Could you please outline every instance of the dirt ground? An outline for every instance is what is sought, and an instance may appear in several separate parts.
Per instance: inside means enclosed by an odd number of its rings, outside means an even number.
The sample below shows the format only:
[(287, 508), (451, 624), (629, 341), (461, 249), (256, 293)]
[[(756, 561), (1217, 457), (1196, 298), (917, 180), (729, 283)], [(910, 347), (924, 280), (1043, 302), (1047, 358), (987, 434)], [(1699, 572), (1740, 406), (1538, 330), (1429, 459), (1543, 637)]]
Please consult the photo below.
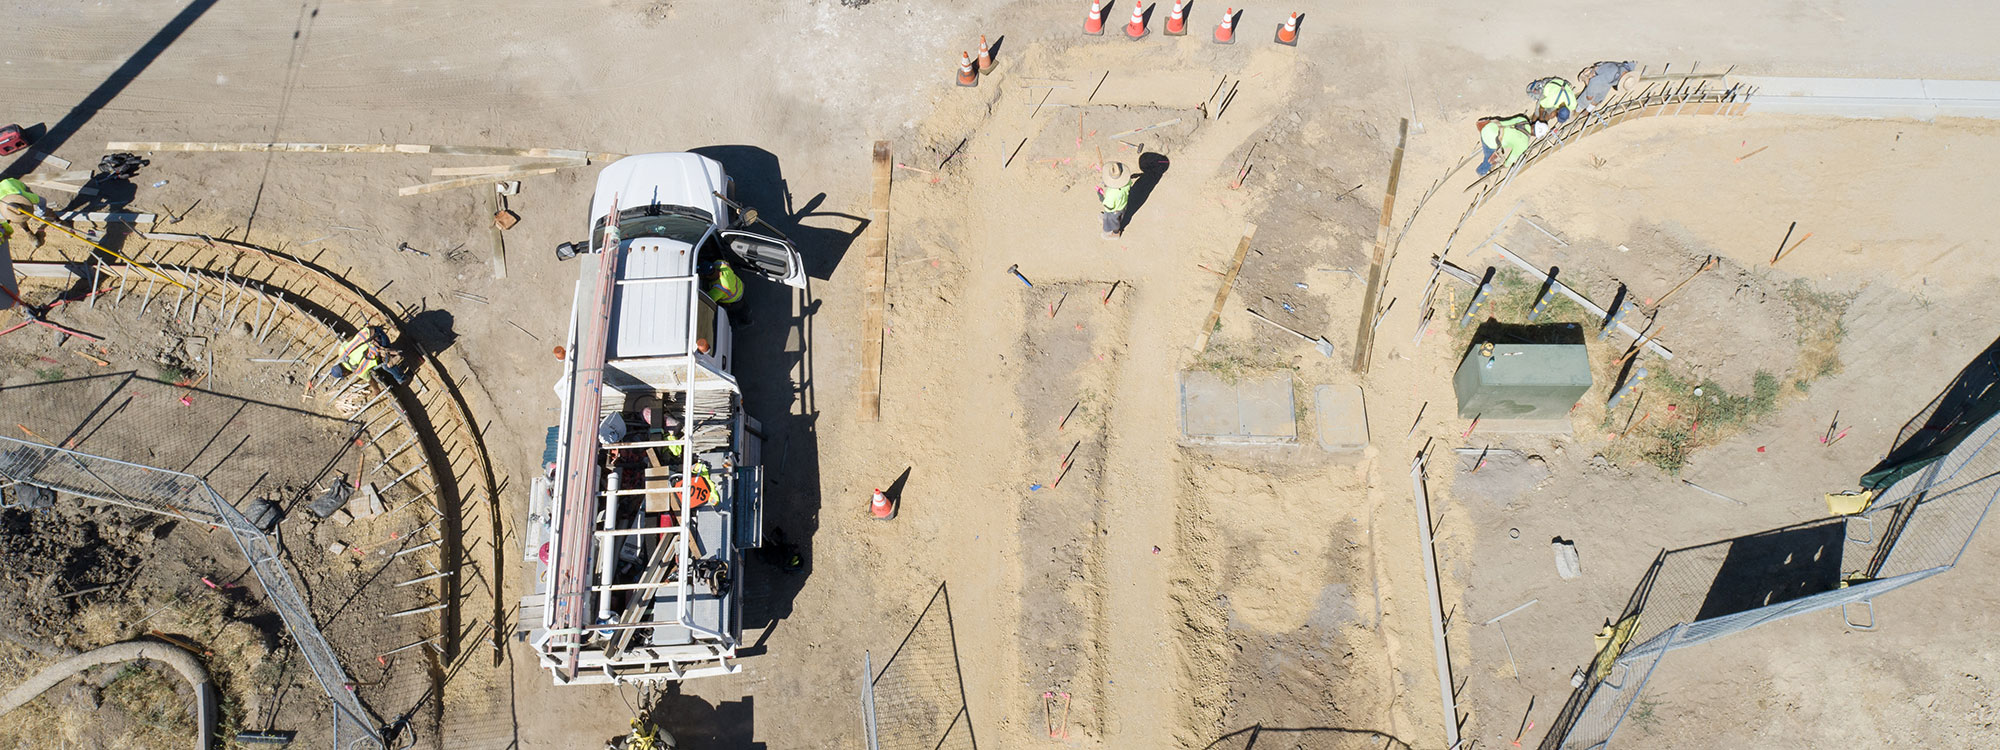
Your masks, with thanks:
[[(1998, 140), (1987, 123), (1666, 117), (1600, 132), (1527, 171), (1456, 240), (1451, 260), (1475, 271), (1504, 263), (1475, 245), (1520, 200), (1497, 240), (1602, 301), (1622, 281), (1643, 304), (1720, 255), (1660, 313), (1672, 374), (1630, 415), (1597, 408), (1622, 340), (1592, 348), (1599, 382), (1563, 437), (1465, 433), (1446, 380), (1466, 341), (1443, 313), (1414, 345), (1428, 263), (1466, 203), (1455, 184), (1435, 195), (1400, 244), (1369, 376), (1349, 369), (1364, 277), (1399, 117), (1413, 119), (1394, 223), (1400, 229), (1424, 189), (1474, 146), (1472, 119), (1522, 107), (1521, 83), (1608, 58), (1784, 75), (1956, 78), (1993, 67), (1993, 9), (1798, 3), (1754, 14), (1713, 0), (1656, 9), (1561, 1), (1477, 12), (1439, 3), (1308, 3), (1300, 47), (1269, 45), (1279, 9), (1249, 9), (1234, 47), (1206, 42), (1218, 7), (1197, 3), (1190, 36), (1132, 41), (1078, 35), (1084, 3), (1051, 0), (647, 2), (602, 0), (550, 17), (467, 2), (106, 5), (67, 0), (26, 7), (2, 38), (16, 121), (48, 125), (47, 147), (87, 168), (108, 140), (391, 142), (646, 151), (704, 149), (807, 255), (812, 289), (796, 295), (753, 285), (754, 325), (738, 341), (747, 404), (769, 429), (770, 522), (809, 557), (802, 574), (751, 564), (744, 674), (687, 683), (664, 697), (655, 714), (695, 747), (862, 747), (857, 690), (864, 650), (880, 670), (943, 582), (950, 588), (955, 664), (970, 738), (989, 747), (1443, 747), (1407, 462), (1422, 445), (1515, 449), (1474, 475), (1435, 452), (1431, 484), (1466, 736), (1499, 747), (1528, 719), (1545, 729), (1603, 619), (1614, 616), (1656, 551), (1821, 516), (1819, 493), (1849, 487), (1906, 420), (1999, 331), (1979, 301), (1993, 242), (1976, 229)], [(186, 218), (167, 230), (221, 233), (315, 259), (410, 313), (433, 348), (457, 350), (497, 413), (477, 415), (514, 504), (494, 545), (514, 559), (527, 481), (538, 465), (576, 271), (548, 250), (581, 235), (594, 166), (524, 179), (503, 280), (491, 278), (481, 196), (467, 189), (396, 198), (435, 169), (507, 162), (493, 157), (160, 153), (138, 179), (135, 208)], [(1991, 596), (1974, 585), (1996, 562), (1989, 532), (1958, 570), (1879, 600), (1883, 628), (1855, 634), (1824, 612), (1669, 656), (1621, 745), (1729, 748), (1768, 743), (1976, 747), (1994, 718)], [(1364, 454), (1194, 446), (1180, 441), (1176, 374), (1192, 367), (1227, 373), (1289, 372), (1301, 394), (1322, 383), (1363, 385), (1374, 444)], [(557, 687), (516, 641), (492, 684), (446, 709), (442, 747), (588, 748), (622, 731), (641, 697), (633, 688)], [(869, 143), (888, 139), (895, 154), (882, 421), (856, 419), (863, 267), (853, 242), (867, 208)], [(1130, 229), (1115, 243), (1097, 238), (1093, 170), (1101, 158), (1143, 169)], [(1212, 342), (1198, 352), (1194, 337), (1247, 223), (1256, 237)], [(982, 34), (997, 42), (998, 69), (972, 90), (949, 85), (956, 58)], [(868, 490), (898, 481), (905, 506), (892, 525), (865, 518)], [(1585, 576), (1556, 580), (1543, 538), (1575, 539)], [(1243, 314), (1246, 306), (1335, 343), (1334, 359)], [(1775, 269), (1768, 255), (1792, 220), (1814, 237)], [(1051, 740), (1044, 692), (1069, 694), (1068, 720)], [(1837, 411), (1854, 432), (1828, 449), (1814, 440)], [(1539, 597), (1500, 629), (1470, 625)], [(529, 588), (517, 569), (503, 578), (510, 602)], [(1687, 488), (1682, 478), (1746, 502), (1744, 508)], [(1712, 407), (1669, 397), (1701, 385)]]

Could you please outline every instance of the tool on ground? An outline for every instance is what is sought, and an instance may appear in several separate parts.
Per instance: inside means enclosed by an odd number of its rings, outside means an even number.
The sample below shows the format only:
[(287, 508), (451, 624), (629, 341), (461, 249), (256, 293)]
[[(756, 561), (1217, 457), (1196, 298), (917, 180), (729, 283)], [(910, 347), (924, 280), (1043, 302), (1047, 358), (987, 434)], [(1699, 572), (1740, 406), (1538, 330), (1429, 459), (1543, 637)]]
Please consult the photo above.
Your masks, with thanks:
[(11, 124), (0, 128), (0, 156), (12, 155), (29, 145), (25, 138), (21, 129), (18, 125)]
[(1822, 436), (1820, 440), (1821, 444), (1826, 444), (1833, 438), (1838, 427), (1838, 419), (1839, 411), (1836, 410), (1825, 433)]
[(398, 244), (397, 250), (401, 252), (414, 253), (426, 258), (430, 257), (429, 253), (413, 248), (406, 241)]
[(1101, 304), (1107, 305), (1113, 293), (1118, 289), (1122, 282), (1122, 280), (1114, 280), (1114, 281), (1101, 300)]
[(1029, 287), (1035, 286), (1027, 278), (1018, 271), (1018, 264), (1010, 265), (1007, 271), (1021, 281), (1025, 285)]
[(1366, 184), (1362, 183), (1355, 186), (1336, 195), (1334, 199), (1336, 203), (1342, 200), (1350, 194), (1358, 190)]
[(32, 306), (11, 289), (0, 284), (0, 292), (4, 292), (24, 314), (25, 320), (0, 331), (0, 337), (30, 325), (38, 325), (52, 329), (66, 336), (71, 336), (95, 342), (104, 340), (50, 321), (46, 317), (47, 312), (68, 302), (65, 300), (59, 300), (39, 309)]
[(1734, 159), (1733, 163), (1739, 163), (1769, 148), (1769, 145), (1761, 147)]
[(1298, 41), (1298, 23), (1302, 14), (1294, 11), (1285, 22), (1279, 26), (1274, 37), (1274, 41), (1279, 44), (1289, 46), (1296, 46)]
[(1258, 319), (1306, 341), (1313, 343), (1318, 352), (1331, 359), (1334, 353), (1334, 347), (1330, 342), (1322, 338), (1312, 337), (1275, 321), (1259, 313), (1253, 309), (1246, 308), (1247, 313)]
[(26, 212), (26, 216), (80, 240), (101, 251), (106, 253), (119, 260), (143, 270), (184, 290), (189, 290), (187, 286), (163, 274), (149, 266), (139, 263), (97, 243), (89, 238), (74, 231), (31, 212)]
[(1685, 479), (1681, 481), (1687, 486), (1709, 495), (1735, 503), (1741, 506), (1747, 507), (1747, 503), (1703, 487)]
[(1698, 269), (1688, 277), (1659, 298), (1654, 304), (1655, 311), (1665, 304), (1665, 302), (1703, 272), (1713, 269), (1719, 264), (1718, 256), (1710, 255)]

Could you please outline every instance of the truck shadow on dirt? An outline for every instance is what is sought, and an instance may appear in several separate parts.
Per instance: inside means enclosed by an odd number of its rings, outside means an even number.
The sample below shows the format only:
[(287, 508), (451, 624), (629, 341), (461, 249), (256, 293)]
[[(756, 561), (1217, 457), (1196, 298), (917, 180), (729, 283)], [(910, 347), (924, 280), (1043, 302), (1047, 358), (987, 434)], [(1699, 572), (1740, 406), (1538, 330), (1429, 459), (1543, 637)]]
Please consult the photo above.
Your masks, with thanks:
[(648, 717), (654, 725), (661, 727), (673, 735), (679, 747), (690, 748), (710, 747), (764, 750), (769, 746), (765, 743), (752, 741), (755, 696), (747, 696), (735, 701), (722, 701), (712, 704), (702, 698), (680, 694), (678, 683), (671, 683), (648, 711)]
[[(744, 630), (762, 630), (738, 655), (753, 656), (761, 653), (776, 624), (790, 615), (792, 604), (809, 575), (821, 504), (816, 382), (813, 358), (814, 319), (821, 306), (811, 293), (811, 280), (829, 278), (868, 222), (858, 217), (816, 210), (826, 199), (822, 192), (795, 209), (791, 191), (776, 156), (758, 147), (733, 145), (698, 148), (693, 151), (718, 160), (735, 181), (735, 201), (758, 210), (765, 222), (791, 240), (802, 255), (809, 278), (806, 291), (768, 283), (752, 283), (746, 301), (753, 324), (736, 330), (734, 370), (743, 391), (746, 411), (762, 423), (766, 491), (764, 512), (765, 546), (746, 559)], [(815, 224), (854, 224), (846, 231), (802, 224), (809, 219)], [(865, 498), (853, 506), (860, 513)]]

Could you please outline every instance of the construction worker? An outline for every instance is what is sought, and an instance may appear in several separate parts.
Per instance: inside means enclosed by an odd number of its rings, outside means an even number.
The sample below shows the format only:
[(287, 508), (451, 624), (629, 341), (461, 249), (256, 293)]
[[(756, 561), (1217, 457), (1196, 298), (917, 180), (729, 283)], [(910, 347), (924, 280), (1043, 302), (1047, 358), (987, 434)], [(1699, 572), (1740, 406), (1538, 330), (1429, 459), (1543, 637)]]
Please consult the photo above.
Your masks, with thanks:
[(13, 230), (9, 234), (17, 234), (31, 238), (33, 248), (39, 248), (45, 244), (45, 231), (43, 223), (29, 216), (47, 218), (46, 206), (42, 198), (29, 190), (19, 178), (8, 178), (0, 181), (0, 215)]
[(1610, 61), (1600, 61), (1579, 71), (1577, 79), (1584, 82), (1579, 98), (1582, 112), (1591, 112), (1604, 103), (1612, 90), (1621, 88), (1625, 82), (1623, 77), (1636, 71), (1636, 63), (1629, 61), (1620, 62)]
[(1528, 116), (1517, 114), (1509, 117), (1484, 119), (1479, 122), (1481, 143), (1485, 158), (1477, 168), (1477, 174), (1484, 175), (1497, 166), (1511, 167), (1523, 156), (1532, 139), (1528, 129), (1532, 122)]
[(342, 342), (341, 348), (327, 374), (329, 378), (343, 383), (348, 380), (367, 378), (379, 370), (395, 384), (401, 384), (404, 379), (401, 373), (394, 368), (383, 364), (383, 359), (388, 349), (389, 341), (385, 332), (378, 326), (371, 326)]
[(1136, 173), (1128, 173), (1124, 165), (1118, 162), (1110, 162), (1102, 166), (1102, 184), (1098, 189), (1102, 207), (1101, 220), (1103, 239), (1116, 239), (1121, 236), (1124, 219)]
[(711, 299), (728, 311), (732, 321), (740, 325), (748, 325), (750, 321), (747, 312), (744, 308), (745, 286), (742, 279), (727, 261), (716, 260), (709, 264), (701, 274), (704, 291)]
[(1552, 119), (1559, 125), (1568, 121), (1577, 102), (1577, 93), (1575, 87), (1567, 81), (1559, 77), (1549, 77), (1531, 82), (1526, 89), (1528, 96), (1536, 102), (1532, 117), (1535, 122), (1548, 122)]

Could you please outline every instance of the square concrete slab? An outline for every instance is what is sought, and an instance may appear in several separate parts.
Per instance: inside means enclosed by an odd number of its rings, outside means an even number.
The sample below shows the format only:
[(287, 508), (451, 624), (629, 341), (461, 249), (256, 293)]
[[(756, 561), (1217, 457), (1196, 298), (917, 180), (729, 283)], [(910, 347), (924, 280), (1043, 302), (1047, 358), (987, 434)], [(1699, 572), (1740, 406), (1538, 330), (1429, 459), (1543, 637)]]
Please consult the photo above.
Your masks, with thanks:
[(1359, 385), (1320, 385), (1315, 388), (1316, 435), (1320, 447), (1331, 452), (1352, 452), (1364, 450), (1368, 444), (1369, 437), (1363, 393)]
[(1182, 427), (1185, 438), (1191, 441), (1223, 444), (1268, 445), (1294, 444), (1297, 440), (1297, 419), (1291, 374), (1277, 373), (1247, 375), (1232, 383), (1209, 371), (1184, 371), (1180, 374)]

